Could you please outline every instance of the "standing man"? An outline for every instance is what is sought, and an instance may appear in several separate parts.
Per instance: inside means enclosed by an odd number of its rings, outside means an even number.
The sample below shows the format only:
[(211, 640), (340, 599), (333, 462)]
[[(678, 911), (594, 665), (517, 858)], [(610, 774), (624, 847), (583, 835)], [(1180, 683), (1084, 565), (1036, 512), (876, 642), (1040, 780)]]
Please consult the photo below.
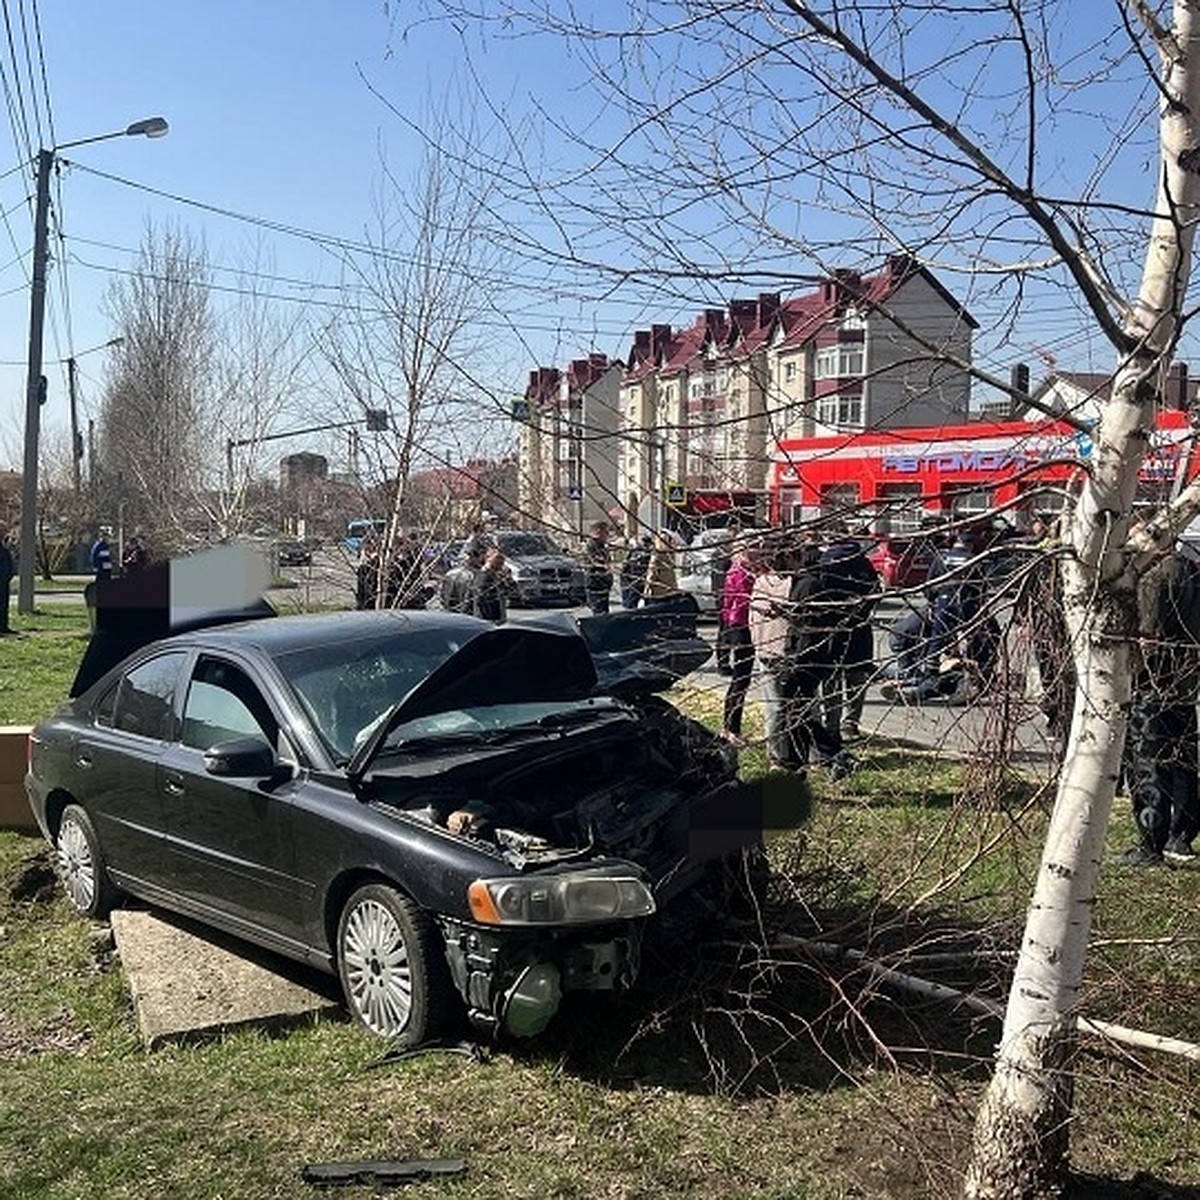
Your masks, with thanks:
[(107, 532), (102, 526), (99, 530), (90, 552), (90, 563), (96, 582), (111, 579), (113, 574), (113, 563), (111, 550), (107, 537)]
[(733, 551), (740, 530), (736, 524), (729, 526), (724, 536), (712, 547), (710, 563), (710, 590), (717, 603), (718, 623), (715, 646), (715, 665), (720, 674), (732, 674), (731, 649), (723, 612), (723, 598), (725, 577), (732, 563)]
[(1123, 866), (1149, 866), (1169, 861), (1182, 864), (1196, 858), (1193, 842), (1200, 830), (1200, 800), (1198, 794), (1197, 670), (1200, 666), (1200, 568), (1187, 550), (1169, 556), (1142, 578), (1139, 608), (1144, 624), (1140, 631), (1138, 663), (1135, 670), (1124, 762), (1139, 842), (1116, 860)]
[(608, 545), (609, 529), (607, 522), (597, 521), (590, 528), (590, 535), (585, 549), (586, 590), (587, 602), (593, 614), (608, 614), (610, 607), (610, 595), (614, 580), (611, 561), (611, 553)]
[(861, 540), (851, 536), (844, 525), (834, 524), (829, 528), (830, 540), (821, 553), (819, 562), (822, 578), (820, 601), (825, 605), (830, 642), (830, 660), (834, 669), (821, 683), (824, 719), (827, 729), (839, 732), (842, 738), (858, 737), (867, 687), (874, 672), (874, 633), (871, 617), (881, 592), (881, 582)]
[(793, 745), (797, 759), (806, 763), (814, 750), (819, 763), (828, 768), (830, 780), (842, 780), (856, 769), (856, 761), (845, 751), (839, 728), (827, 728), (821, 713), (821, 690), (832, 679), (845, 655), (848, 630), (842, 622), (855, 611), (841, 594), (832, 574), (826, 570), (819, 544), (804, 543), (789, 595), (789, 645), (786, 683)]
[(653, 540), (647, 533), (638, 540), (631, 539), (620, 574), (620, 588), (622, 603), (625, 609), (636, 609), (642, 600)]
[(0, 637), (13, 633), (9, 625), (9, 596), (11, 580), (15, 572), (13, 555), (8, 545), (8, 526), (0, 522)]

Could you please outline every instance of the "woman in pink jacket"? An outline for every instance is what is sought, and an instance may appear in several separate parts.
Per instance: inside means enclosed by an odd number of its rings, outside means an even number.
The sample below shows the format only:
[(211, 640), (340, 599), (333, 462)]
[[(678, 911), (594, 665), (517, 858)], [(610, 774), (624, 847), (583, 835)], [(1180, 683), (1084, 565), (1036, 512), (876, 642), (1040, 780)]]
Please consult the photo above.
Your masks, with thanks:
[(721, 625), (728, 649), (731, 676), (724, 702), (723, 731), (725, 738), (738, 745), (746, 744), (742, 734), (742, 722), (745, 699), (751, 679), (755, 651), (749, 627), (750, 603), (755, 578), (750, 547), (744, 540), (734, 551), (730, 565), (725, 575), (721, 597)]

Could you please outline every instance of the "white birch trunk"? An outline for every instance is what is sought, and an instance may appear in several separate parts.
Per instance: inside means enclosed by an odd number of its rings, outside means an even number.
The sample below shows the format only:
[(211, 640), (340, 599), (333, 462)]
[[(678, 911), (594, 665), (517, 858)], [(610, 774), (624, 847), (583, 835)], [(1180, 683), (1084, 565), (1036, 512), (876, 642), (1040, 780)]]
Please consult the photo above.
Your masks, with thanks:
[(1065, 564), (1065, 603), (1078, 677), (1076, 705), (1053, 813), (1008, 1002), (994, 1075), (978, 1115), (964, 1195), (974, 1200), (1056, 1196), (1065, 1172), (1071, 1102), (1076, 1003), (1082, 982), (1094, 897), (1124, 741), (1131, 682), (1130, 652), (1137, 625), (1136, 557), (1128, 543), (1138, 472), (1151, 432), (1157, 386), (1172, 349), (1190, 269), (1200, 162), (1200, 0), (1174, 0), (1172, 37), (1160, 39), (1164, 101), (1159, 118), (1162, 160), (1159, 192), (1140, 292), (1124, 323), (1131, 340), (1101, 414), (1093, 465), (1069, 524), (1069, 539), (1076, 556)]

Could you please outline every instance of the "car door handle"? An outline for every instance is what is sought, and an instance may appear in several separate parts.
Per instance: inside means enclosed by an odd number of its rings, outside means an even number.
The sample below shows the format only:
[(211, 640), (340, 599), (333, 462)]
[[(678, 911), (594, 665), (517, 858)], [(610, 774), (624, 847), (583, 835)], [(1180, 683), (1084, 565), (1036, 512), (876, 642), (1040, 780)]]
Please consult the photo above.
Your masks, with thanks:
[(74, 759), (77, 766), (83, 769), (89, 769), (93, 766), (93, 761), (90, 753), (84, 752), (79, 752)]
[(181, 796), (185, 794), (185, 790), (183, 776), (174, 772), (169, 772), (164, 775), (164, 790), (169, 794), (173, 796)]

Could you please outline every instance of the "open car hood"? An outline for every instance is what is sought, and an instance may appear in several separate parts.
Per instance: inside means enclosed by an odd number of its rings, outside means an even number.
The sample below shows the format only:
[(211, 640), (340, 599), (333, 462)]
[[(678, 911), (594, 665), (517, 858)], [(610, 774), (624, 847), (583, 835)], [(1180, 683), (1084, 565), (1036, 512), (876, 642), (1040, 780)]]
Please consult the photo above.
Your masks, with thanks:
[(576, 629), (528, 625), (505, 625), (481, 632), (448, 658), (392, 708), (368, 739), (356, 750), (346, 769), (350, 778), (361, 778), (392, 731), (409, 720), (468, 706), (583, 699), (594, 693), (598, 676), (587, 645)]
[(265, 556), (253, 546), (224, 545), (183, 558), (152, 563), (137, 574), (90, 583), (84, 593), (95, 610), (95, 627), (68, 695), (78, 697), (109, 670), (143, 646), (174, 633), (254, 618), (275, 616), (275, 611), (262, 595), (270, 581)]
[(594, 693), (623, 697), (663, 691), (699, 667), (712, 655), (711, 647), (697, 632), (698, 605), (693, 595), (677, 594), (635, 609), (577, 618), (565, 613), (547, 614), (527, 620), (530, 626), (578, 631), (592, 655), (597, 677)]

